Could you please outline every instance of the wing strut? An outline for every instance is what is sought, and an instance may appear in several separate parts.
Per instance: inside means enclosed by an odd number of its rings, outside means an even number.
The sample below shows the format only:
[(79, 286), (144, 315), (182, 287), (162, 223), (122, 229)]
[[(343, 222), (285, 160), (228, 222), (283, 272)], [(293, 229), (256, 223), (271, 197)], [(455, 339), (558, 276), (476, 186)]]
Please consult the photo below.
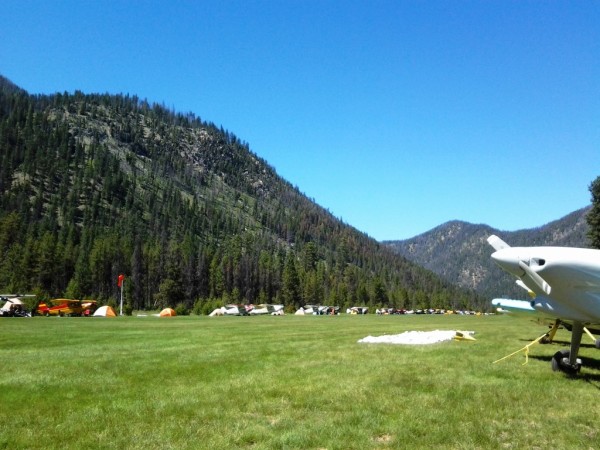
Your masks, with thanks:
[(519, 266), (525, 273), (546, 295), (550, 295), (551, 291), (551, 287), (539, 274), (532, 270), (530, 266), (521, 260), (519, 262)]

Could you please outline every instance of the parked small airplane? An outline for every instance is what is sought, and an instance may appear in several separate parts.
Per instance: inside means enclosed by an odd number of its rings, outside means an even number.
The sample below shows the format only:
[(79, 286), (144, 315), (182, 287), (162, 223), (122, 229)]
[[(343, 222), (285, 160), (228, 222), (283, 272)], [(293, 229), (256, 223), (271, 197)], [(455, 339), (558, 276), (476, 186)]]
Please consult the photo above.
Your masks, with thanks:
[(339, 306), (314, 305), (304, 305), (299, 308), (295, 313), (295, 315), (338, 315), (340, 310)]
[[(517, 284), (528, 291), (533, 300), (529, 302), (521, 301), (522, 309), (534, 309), (556, 320), (550, 338), (561, 323), (572, 332), (570, 349), (561, 350), (554, 355), (552, 361), (552, 369), (576, 374), (581, 369), (581, 360), (578, 355), (584, 328), (589, 329), (590, 325), (600, 325), (600, 250), (568, 247), (511, 247), (497, 236), (493, 235), (488, 238), (488, 242), (496, 251), (490, 256), (501, 268), (517, 277)], [(600, 340), (596, 340), (596, 347), (600, 348)], [(518, 307), (518, 303), (512, 303), (512, 308)], [(600, 328), (589, 330), (598, 333)]]
[(252, 307), (249, 311), (249, 315), (268, 315), (266, 314), (275, 315), (283, 315), (284, 305), (280, 304), (281, 305), (265, 304), (261, 304), (259, 305), (252, 305)]
[(6, 294), (0, 294), (0, 300), (5, 302), (0, 309), (0, 317), (31, 317), (31, 313), (25, 309), (25, 304), (21, 299), (31, 297), (35, 297), (35, 295)]
[(55, 299), (50, 301), (52, 306), (50, 306), (46, 303), (40, 303), (35, 314), (47, 316), (53, 315), (60, 316), (90, 316), (97, 308), (97, 304), (95, 300), (83, 300), (61, 299)]
[(248, 315), (248, 308), (247, 308), (243, 305), (232, 304), (228, 304), (223, 307), (222, 308), (223, 315), (234, 315), (238, 316), (243, 315)]

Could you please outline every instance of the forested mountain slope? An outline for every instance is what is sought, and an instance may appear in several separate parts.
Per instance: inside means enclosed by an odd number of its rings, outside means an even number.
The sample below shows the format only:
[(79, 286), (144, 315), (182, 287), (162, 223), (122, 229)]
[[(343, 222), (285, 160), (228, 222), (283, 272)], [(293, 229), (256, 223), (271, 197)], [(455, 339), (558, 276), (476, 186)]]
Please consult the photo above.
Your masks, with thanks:
[(330, 215), (283, 179), (235, 135), (191, 114), (179, 114), (135, 97), (119, 95), (86, 95), (80, 92), (49, 95), (31, 95), (0, 76), (0, 291), (36, 292), (42, 296), (95, 297), (103, 301), (114, 301), (118, 295), (116, 283), (118, 273), (126, 274), (125, 299), (132, 308), (156, 308), (168, 305), (202, 306), (217, 302), (255, 303), (266, 302), (284, 303), (290, 308), (309, 303), (348, 305), (356, 304), (419, 307), (477, 307), (482, 300), (472, 292), (455, 287)]
[(498, 235), (511, 246), (561, 246), (588, 247), (586, 234), (588, 229), (586, 216), (590, 208), (587, 207), (574, 212), (560, 219), (538, 228), (508, 232), (498, 230), (486, 225), (477, 225), (459, 221), (451, 221), (413, 238), (401, 241), (385, 241), (385, 245), (414, 262), (433, 271), (451, 282), (466, 288), (475, 289), (482, 295), (489, 299), (505, 295), (515, 298), (524, 298), (526, 293), (515, 285), (513, 278), (503, 273), (493, 262), (490, 257), (493, 250), (487, 243), (487, 238), (492, 234)]

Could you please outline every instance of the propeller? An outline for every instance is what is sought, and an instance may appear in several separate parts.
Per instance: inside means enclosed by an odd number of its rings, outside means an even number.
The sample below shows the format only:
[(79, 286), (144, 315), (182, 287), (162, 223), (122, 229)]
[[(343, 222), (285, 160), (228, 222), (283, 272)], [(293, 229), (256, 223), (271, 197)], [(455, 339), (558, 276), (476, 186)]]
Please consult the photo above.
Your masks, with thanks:
[(537, 273), (527, 264), (522, 260), (519, 261), (519, 266), (532, 281), (547, 295), (550, 295), (551, 291), (551, 286)]
[[(505, 270), (519, 278), (517, 284), (528, 291), (530, 295), (536, 296), (528, 285), (529, 283), (524, 282), (522, 278), (526, 276), (547, 295), (550, 295), (551, 287), (541, 276), (530, 267), (530, 265), (518, 256), (519, 247), (512, 250), (506, 250), (511, 248), (509, 245), (496, 235), (492, 235), (488, 237), (487, 241), (496, 251), (491, 257)], [(521, 272), (515, 267), (518, 260), (518, 267), (524, 272)]]
[(509, 245), (496, 235), (492, 235), (488, 237), (487, 242), (497, 251), (510, 247), (510, 245)]

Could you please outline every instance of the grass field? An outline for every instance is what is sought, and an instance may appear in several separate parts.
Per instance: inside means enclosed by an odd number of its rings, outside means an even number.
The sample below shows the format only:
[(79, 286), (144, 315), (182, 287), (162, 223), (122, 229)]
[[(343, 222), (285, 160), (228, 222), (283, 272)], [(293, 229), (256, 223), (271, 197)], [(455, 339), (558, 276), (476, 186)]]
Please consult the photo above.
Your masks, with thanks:
[[(376, 449), (380, 448), (517, 449), (577, 448), (600, 449), (599, 422), (600, 354), (585, 337), (581, 352), (585, 365), (575, 380), (550, 370), (550, 357), (567, 343), (571, 335), (565, 330), (558, 331), (555, 344), (532, 346), (527, 366), (523, 353), (496, 364), (492, 362), (518, 349), (545, 332), (547, 328), (524, 319), (490, 316), (342, 316), (297, 317), (156, 317), (0, 319), (0, 368), (0, 449), (82, 449), (86, 448), (195, 449)], [(357, 344), (357, 340), (369, 335), (396, 334), (409, 330), (438, 330), (475, 330), (477, 342), (452, 341), (424, 346)]]

